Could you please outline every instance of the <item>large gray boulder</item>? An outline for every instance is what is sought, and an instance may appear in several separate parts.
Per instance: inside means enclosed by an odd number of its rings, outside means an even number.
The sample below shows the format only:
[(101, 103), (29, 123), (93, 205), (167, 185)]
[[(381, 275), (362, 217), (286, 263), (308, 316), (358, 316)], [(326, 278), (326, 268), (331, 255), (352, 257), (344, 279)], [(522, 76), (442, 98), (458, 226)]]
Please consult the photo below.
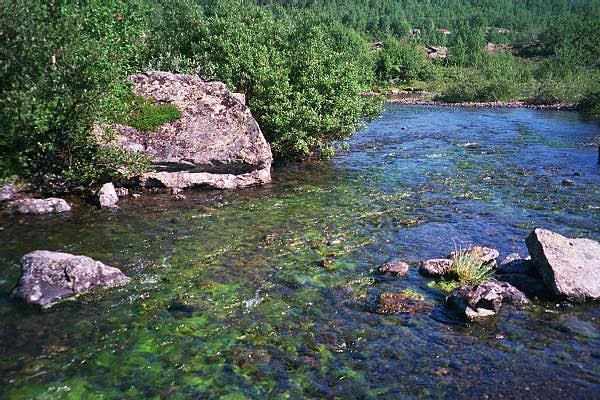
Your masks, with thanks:
[(593, 299), (600, 299), (600, 243), (589, 239), (576, 239), (568, 238), (548, 230), (537, 228), (526, 239), (527, 248), (541, 278), (554, 295), (578, 300)]
[(119, 125), (113, 128), (117, 131), (116, 144), (127, 149), (150, 156), (153, 161), (154, 171), (141, 177), (141, 185), (146, 186), (158, 186), (180, 188), (198, 187), (231, 188), (269, 182), (272, 159), (271, 150), (251, 112), (236, 94), (231, 93), (222, 82), (205, 82), (195, 75), (186, 75), (152, 71), (130, 77), (137, 95), (176, 105), (183, 112), (180, 119), (162, 125), (153, 132), (139, 132), (131, 127)]
[(64, 199), (56, 198), (37, 199), (33, 198), (23, 198), (25, 199), (15, 200), (6, 204), (5, 213), (33, 214), (37, 214), (60, 213), (70, 211), (71, 207)]
[(495, 315), (500, 309), (502, 304), (506, 303), (518, 305), (528, 304), (529, 301), (526, 295), (510, 284), (506, 282), (501, 282), (494, 279), (476, 286), (464, 286), (454, 289), (446, 299), (448, 305), (457, 310), (463, 315), (470, 319), (475, 319), (487, 317)]
[(31, 304), (35, 304), (45, 307), (49, 307), (63, 299), (86, 292), (94, 287), (104, 287), (119, 286), (128, 283), (130, 279), (122, 273), (119, 269), (108, 266), (87, 256), (79, 256), (66, 253), (46, 251), (41, 250), (28, 253), (22, 258), (22, 275), (19, 282), (13, 291), (12, 296)]

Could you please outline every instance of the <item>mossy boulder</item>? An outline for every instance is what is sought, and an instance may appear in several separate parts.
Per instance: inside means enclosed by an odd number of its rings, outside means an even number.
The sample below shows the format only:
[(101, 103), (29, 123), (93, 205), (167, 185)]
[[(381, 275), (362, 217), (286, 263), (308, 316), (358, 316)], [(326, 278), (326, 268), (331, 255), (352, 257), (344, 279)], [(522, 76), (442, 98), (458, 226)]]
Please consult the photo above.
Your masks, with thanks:
[(134, 87), (134, 94), (144, 99), (151, 99), (151, 104), (142, 104), (137, 115), (113, 127), (117, 137), (111, 144), (142, 154), (152, 159), (153, 171), (140, 177), (139, 184), (148, 187), (190, 188), (205, 186), (224, 189), (269, 182), (272, 154), (269, 145), (247, 106), (221, 82), (205, 82), (197, 76), (151, 71), (130, 77)]

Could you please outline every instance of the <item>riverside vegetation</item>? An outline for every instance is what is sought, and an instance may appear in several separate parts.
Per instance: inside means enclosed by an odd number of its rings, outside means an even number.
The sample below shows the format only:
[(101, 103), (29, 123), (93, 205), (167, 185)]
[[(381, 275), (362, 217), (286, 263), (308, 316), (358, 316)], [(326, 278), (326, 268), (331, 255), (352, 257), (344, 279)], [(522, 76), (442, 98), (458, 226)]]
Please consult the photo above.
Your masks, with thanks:
[[(142, 105), (131, 108), (131, 88), (124, 78), (135, 72), (151, 69), (198, 74), (204, 79), (224, 81), (232, 91), (243, 92), (278, 160), (297, 159), (315, 155), (332, 156), (335, 142), (346, 139), (368, 119), (380, 113), (380, 102), (360, 95), (374, 86), (426, 89), (446, 101), (477, 101), (521, 99), (533, 104), (566, 102), (598, 115), (600, 100), (598, 51), (600, 34), (600, 6), (598, 1), (447, 1), (440, 2), (339, 0), (335, 2), (190, 0), (43, 1), (5, 0), (0, 5), (0, 116), (3, 134), (0, 138), (0, 179), (16, 175), (45, 191), (64, 191), (79, 185), (93, 186), (115, 178), (124, 165), (132, 175), (148, 169), (148, 160), (119, 148), (99, 147), (90, 133), (95, 123), (141, 119), (152, 124), (141, 128), (150, 130), (163, 116), (151, 115), (156, 110), (176, 118), (177, 111)], [(448, 46), (448, 57), (430, 62), (422, 50), (424, 45)], [(498, 44), (500, 50), (492, 53), (486, 50), (486, 42)], [(382, 42), (378, 52), (372, 49), (373, 42)]]

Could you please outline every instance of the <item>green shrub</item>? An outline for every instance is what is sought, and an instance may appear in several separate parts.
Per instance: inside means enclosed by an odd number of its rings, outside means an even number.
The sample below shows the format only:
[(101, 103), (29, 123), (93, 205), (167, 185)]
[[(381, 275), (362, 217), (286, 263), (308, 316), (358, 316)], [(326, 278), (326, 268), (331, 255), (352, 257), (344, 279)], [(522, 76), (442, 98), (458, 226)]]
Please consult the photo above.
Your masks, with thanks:
[(488, 95), (483, 76), (471, 70), (465, 69), (456, 71), (451, 75), (450, 82), (442, 92), (434, 99), (436, 100), (454, 103), (478, 101), (487, 101), (491, 98)]
[(544, 81), (536, 83), (530, 95), (526, 100), (526, 104), (536, 105), (557, 104), (565, 100), (565, 91), (562, 82), (553, 79), (549, 79)]
[(144, 19), (135, 1), (116, 0), (109, 2), (91, 0), (83, 2), (67, 1), (45, 1), (5, 0), (0, 3), (0, 29), (2, 42), (0, 64), (0, 111), (3, 133), (0, 139), (0, 175), (16, 175), (30, 179), (38, 186), (47, 186), (55, 189), (57, 184), (81, 184), (103, 179), (106, 173), (102, 164), (95, 166), (102, 152), (91, 134), (93, 123), (111, 120), (118, 111), (116, 106), (125, 90), (124, 77), (135, 70), (144, 57), (145, 45), (143, 37)]
[(582, 99), (578, 105), (581, 110), (588, 114), (598, 117), (600, 117), (600, 88), (595, 90), (590, 90), (589, 92), (585, 93)]
[(384, 84), (399, 83), (406, 83), (419, 80), (424, 81), (435, 78), (435, 65), (427, 59), (422, 46), (412, 42), (401, 43), (393, 38), (388, 38), (383, 43), (382, 49), (377, 52), (375, 56), (375, 73), (379, 81)]
[(369, 44), (357, 34), (339, 25), (326, 23), (310, 13), (301, 13), (293, 16), (279, 15), (275, 18), (271, 12), (261, 8), (229, 2), (206, 10), (205, 17), (207, 31), (190, 57), (203, 67), (203, 78), (223, 80), (230, 89), (245, 93), (248, 104), (271, 146), (276, 158), (283, 159), (304, 157), (329, 146), (331, 142), (345, 139), (362, 126), (363, 120), (376, 114), (379, 110), (373, 99), (360, 96), (373, 82)]
[(531, 86), (533, 79), (531, 68), (527, 65), (522, 63), (509, 53), (500, 53), (479, 56), (473, 67), (467, 68), (455, 68), (449, 76), (450, 82), (446, 88), (436, 99), (449, 102), (467, 102), (471, 101), (479, 102), (515, 100), (523, 97)]

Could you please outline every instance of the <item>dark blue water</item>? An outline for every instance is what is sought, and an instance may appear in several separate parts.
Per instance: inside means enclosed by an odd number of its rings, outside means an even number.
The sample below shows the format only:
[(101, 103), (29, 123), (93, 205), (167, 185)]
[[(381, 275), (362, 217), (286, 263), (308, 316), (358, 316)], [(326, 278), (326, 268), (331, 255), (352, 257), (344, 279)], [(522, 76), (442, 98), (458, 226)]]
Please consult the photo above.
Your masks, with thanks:
[[(537, 225), (568, 235), (600, 240), (600, 173), (595, 142), (600, 135), (598, 124), (570, 112), (522, 110), (473, 110), (427, 107), (393, 107), (352, 140), (349, 152), (341, 152), (333, 161), (277, 168), (271, 185), (243, 191), (221, 192), (190, 192), (182, 202), (165, 195), (146, 195), (140, 200), (123, 200), (118, 211), (100, 211), (80, 203), (69, 215), (38, 217), (2, 217), (0, 229), (0, 398), (46, 399), (329, 398), (535, 398), (592, 399), (600, 392), (600, 307), (597, 303), (578, 305), (539, 302), (525, 309), (504, 308), (497, 317), (482, 323), (466, 323), (444, 307), (444, 295), (413, 269), (405, 278), (384, 277), (375, 273), (379, 264), (396, 258), (416, 264), (419, 259), (444, 256), (456, 247), (477, 244), (499, 248), (502, 256), (515, 251), (525, 255), (524, 237)], [(19, 277), (19, 258), (33, 249), (61, 250), (91, 256), (119, 268), (134, 279), (129, 287), (88, 294), (44, 312), (12, 302), (7, 296)], [(407, 288), (420, 292), (434, 307), (430, 313), (410, 315), (381, 315), (373, 312), (378, 294)], [(562, 186), (563, 179), (571, 179), (575, 186)]]

